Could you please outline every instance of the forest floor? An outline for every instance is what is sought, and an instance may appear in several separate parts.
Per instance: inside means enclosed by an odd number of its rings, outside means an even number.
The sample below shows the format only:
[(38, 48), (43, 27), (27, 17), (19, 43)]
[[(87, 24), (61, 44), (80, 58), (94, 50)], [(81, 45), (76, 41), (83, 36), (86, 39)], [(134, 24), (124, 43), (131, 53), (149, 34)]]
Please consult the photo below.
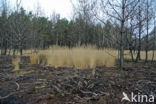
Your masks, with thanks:
[(123, 103), (124, 104), (132, 104), (126, 101), (120, 102), (123, 97), (123, 91), (130, 96), (131, 92), (143, 94), (148, 94), (146, 95), (154, 94), (156, 97), (156, 64), (145, 64), (142, 62), (136, 64), (131, 62), (130, 63), (126, 63), (126, 67), (122, 70), (116, 67), (109, 68), (105, 67), (100, 67), (96, 68), (96, 72), (94, 76), (92, 74), (92, 69), (80, 70), (72, 68), (55, 68), (47, 66), (35, 65), (25, 64), (21, 65), (20, 70), (14, 71), (11, 62), (9, 58), (6, 59), (0, 58), (0, 104), (119, 104)]

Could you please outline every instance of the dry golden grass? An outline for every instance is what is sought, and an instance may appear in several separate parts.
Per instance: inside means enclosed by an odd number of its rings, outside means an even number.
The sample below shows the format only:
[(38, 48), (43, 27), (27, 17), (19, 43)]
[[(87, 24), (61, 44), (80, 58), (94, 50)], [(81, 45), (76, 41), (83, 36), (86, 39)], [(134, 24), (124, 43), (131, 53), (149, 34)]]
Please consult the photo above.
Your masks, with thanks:
[[(55, 46), (53, 46), (48, 49), (44, 50), (38, 50), (38, 53), (33, 53), (33, 51), (31, 50), (25, 50), (23, 54), (27, 56), (29, 55), (30, 57), (31, 64), (36, 64), (49, 65), (53, 67), (74, 67), (79, 69), (83, 69), (90, 68), (95, 69), (95, 67), (100, 66), (113, 67), (115, 64), (115, 62), (118, 57), (118, 52), (117, 50), (109, 49), (98, 49), (94, 46), (81, 46), (73, 48), (63, 47)], [(18, 70), (20, 61), (19, 58), (15, 58), (12, 63), (15, 67), (15, 70)], [(128, 59), (132, 59), (128, 50), (125, 50), (125, 58)], [(145, 51), (141, 51), (141, 59), (145, 60)], [(148, 54), (148, 60), (151, 60), (152, 58), (152, 51), (149, 51)], [(138, 53), (134, 54), (134, 58), (135, 58), (137, 54)], [(18, 56), (19, 54), (20, 53), (15, 54)], [(156, 60), (156, 57), (154, 57), (154, 60)], [(34, 54), (31, 54), (32, 53)], [(113, 57), (114, 56), (116, 57)], [(93, 72), (94, 74), (94, 71)]]
[(47, 55), (45, 54), (33, 54), (31, 55), (30, 56), (30, 60), (31, 64), (39, 64), (46, 65), (47, 63)]
[(39, 54), (34, 54), (30, 55), (31, 57), (31, 63), (34, 64), (46, 64), (57, 68), (58, 67), (74, 67), (80, 69), (93, 68), (93, 69), (98, 66), (114, 67), (113, 66), (115, 65), (115, 61), (117, 57), (113, 57), (106, 52), (108, 52), (113, 55), (116, 56), (118, 54), (116, 50), (102, 49), (98, 49), (94, 46), (86, 46), (77, 47), (70, 49), (66, 47), (64, 47), (52, 46), (52, 47), (46, 50), (41, 50), (37, 53)]
[[(79, 69), (83, 69), (90, 68), (95, 69), (95, 67), (100, 66), (113, 67), (115, 66), (115, 62), (118, 57), (118, 52), (117, 50), (109, 49), (98, 49), (94, 46), (82, 46), (69, 49), (70, 48), (66, 47), (53, 46), (46, 50), (39, 50), (37, 54), (33, 54), (29, 56), (31, 56), (31, 62), (32, 64), (36, 64), (49, 65), (57, 68), (58, 67), (74, 67)], [(128, 54), (124, 57), (127, 59), (131, 59), (131, 58), (130, 54), (128, 50), (125, 50), (125, 54)], [(152, 51), (149, 51), (148, 55), (150, 61), (152, 58)], [(144, 59), (145, 59), (145, 53), (143, 50), (141, 53), (141, 58)], [(134, 58), (136, 57), (136, 54), (135, 53)], [(156, 60), (156, 57), (153, 59)], [(94, 74), (94, 69), (93, 72)]]
[[(148, 54), (148, 59), (149, 61), (152, 60), (153, 55), (153, 51), (149, 51)], [(125, 50), (125, 55), (126, 53), (125, 58), (127, 59), (131, 59), (131, 58), (130, 54), (128, 50)], [(145, 51), (141, 51), (141, 59), (144, 60), (145, 60), (145, 53), (146, 55)], [(137, 55), (137, 51), (134, 55), (134, 59), (135, 59)], [(155, 53), (154, 60), (156, 60), (156, 50)]]
[(31, 64), (38, 64), (38, 55), (36, 54), (32, 54), (34, 55), (30, 55), (30, 58)]
[(20, 58), (18, 57), (14, 58), (12, 61), (13, 66), (14, 64), (14, 71), (16, 71), (20, 69), (20, 64), (19, 66), (20, 62)]

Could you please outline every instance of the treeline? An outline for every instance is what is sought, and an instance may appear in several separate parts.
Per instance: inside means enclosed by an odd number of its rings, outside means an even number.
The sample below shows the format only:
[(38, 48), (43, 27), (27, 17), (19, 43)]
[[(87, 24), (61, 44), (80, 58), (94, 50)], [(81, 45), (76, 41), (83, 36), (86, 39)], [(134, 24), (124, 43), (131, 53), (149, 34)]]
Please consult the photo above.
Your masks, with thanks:
[[(73, 20), (68, 21), (66, 18), (60, 19), (60, 18), (59, 14), (53, 14), (51, 19), (44, 17), (36, 16), (31, 13), (33, 12), (26, 13), (26, 11), (21, 7), (18, 12), (16, 11), (8, 15), (6, 9), (4, 8), (1, 13), (0, 20), (0, 42), (1, 54), (4, 55), (12, 50), (13, 50), (13, 54), (15, 54), (15, 51), (20, 51), (21, 55), (22, 55), (23, 48), (24, 49), (43, 49), (47, 48), (52, 45), (56, 45), (73, 47), (79, 45), (88, 45), (88, 44), (92, 45), (96, 45), (99, 47), (112, 48), (116, 48), (118, 47), (117, 42), (119, 34), (118, 29), (118, 25), (114, 25), (112, 24), (108, 21), (107, 20), (106, 25), (102, 26), (101, 24), (93, 24), (85, 23), (83, 19), (80, 17)], [(110, 41), (114, 38), (114, 42)]]

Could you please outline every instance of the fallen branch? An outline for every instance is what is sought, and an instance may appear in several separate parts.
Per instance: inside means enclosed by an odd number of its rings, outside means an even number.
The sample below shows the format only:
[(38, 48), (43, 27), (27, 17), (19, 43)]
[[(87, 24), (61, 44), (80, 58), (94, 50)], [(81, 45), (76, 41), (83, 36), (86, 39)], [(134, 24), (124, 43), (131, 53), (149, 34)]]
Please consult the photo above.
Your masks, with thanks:
[(95, 93), (90, 91), (86, 91), (80, 90), (81, 93), (86, 94), (91, 94), (95, 96), (99, 95)]
[(5, 99), (18, 92), (13, 92), (3, 97), (0, 96), (0, 100)]
[(5, 99), (17, 93), (17, 92), (20, 88), (19, 84), (17, 82), (13, 82), (15, 83), (17, 87), (15, 92), (12, 92), (7, 95), (2, 97), (3, 96), (0, 96), (0, 100)]

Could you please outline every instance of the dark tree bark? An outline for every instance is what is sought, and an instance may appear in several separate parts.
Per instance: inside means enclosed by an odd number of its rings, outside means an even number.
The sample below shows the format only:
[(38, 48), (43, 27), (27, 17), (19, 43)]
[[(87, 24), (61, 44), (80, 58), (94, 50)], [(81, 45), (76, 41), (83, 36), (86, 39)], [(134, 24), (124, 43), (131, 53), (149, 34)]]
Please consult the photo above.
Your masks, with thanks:
[(154, 14), (154, 29), (153, 38), (154, 38), (153, 41), (153, 47), (152, 58), (151, 62), (153, 63), (155, 55), (155, 47), (156, 35), (156, 19), (155, 18), (156, 18)]
[(141, 49), (141, 34), (142, 26), (141, 13), (141, 4), (140, 0), (139, 1), (139, 18), (138, 16), (139, 20), (139, 40), (138, 51), (136, 59), (136, 62), (138, 62), (138, 60), (141, 60), (141, 53), (140, 55)]
[(147, 16), (146, 21), (147, 25), (146, 23), (147, 27), (146, 25), (147, 29), (146, 27), (147, 30), (146, 41), (145, 51), (146, 53), (145, 58), (145, 62), (148, 62), (148, 52), (149, 48), (148, 50), (149, 44), (149, 39), (148, 41), (149, 35), (149, 1), (147, 0), (147, 4), (145, 5), (147, 5), (146, 12), (147, 13), (146, 16)]

